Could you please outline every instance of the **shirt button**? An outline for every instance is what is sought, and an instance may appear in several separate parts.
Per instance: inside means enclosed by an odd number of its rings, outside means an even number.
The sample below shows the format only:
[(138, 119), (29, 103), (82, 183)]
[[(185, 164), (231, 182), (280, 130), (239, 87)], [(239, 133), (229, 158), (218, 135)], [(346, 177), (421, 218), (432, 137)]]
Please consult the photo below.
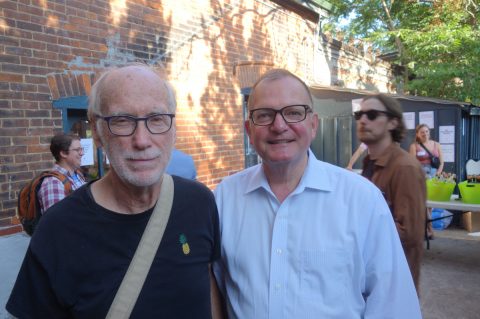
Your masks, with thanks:
[(280, 255), (281, 253), (282, 255), (282, 249), (278, 248), (276, 249), (276, 253)]
[(276, 290), (279, 290), (281, 288), (281, 284), (277, 283), (275, 286)]

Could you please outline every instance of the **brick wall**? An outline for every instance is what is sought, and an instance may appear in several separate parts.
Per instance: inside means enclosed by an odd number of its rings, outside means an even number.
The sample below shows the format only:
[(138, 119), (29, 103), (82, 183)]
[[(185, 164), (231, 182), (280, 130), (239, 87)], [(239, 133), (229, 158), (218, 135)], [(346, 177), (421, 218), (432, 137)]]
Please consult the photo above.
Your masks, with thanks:
[[(199, 180), (212, 188), (224, 177), (244, 168), (243, 139), (243, 116), (241, 88), (245, 86), (233, 68), (243, 61), (288, 68), (311, 83), (332, 84), (330, 80), (346, 76), (337, 72), (319, 80), (316, 74), (333, 71), (336, 66), (331, 63), (318, 63), (318, 42), (329, 43), (316, 35), (316, 23), (269, 0), (234, 0), (228, 1), (182, 0), (150, 1), (146, 0), (116, 1), (93, 0), (89, 1), (5, 0), (0, 3), (0, 235), (18, 230), (18, 222), (15, 218), (17, 194), (21, 186), (39, 171), (50, 167), (53, 162), (48, 149), (50, 136), (62, 129), (61, 112), (52, 107), (52, 99), (89, 91), (80, 81), (109, 65), (138, 60), (164, 64), (177, 93), (178, 102), (177, 131), (177, 147), (190, 153), (196, 162)], [(336, 50), (329, 44), (330, 52)]]

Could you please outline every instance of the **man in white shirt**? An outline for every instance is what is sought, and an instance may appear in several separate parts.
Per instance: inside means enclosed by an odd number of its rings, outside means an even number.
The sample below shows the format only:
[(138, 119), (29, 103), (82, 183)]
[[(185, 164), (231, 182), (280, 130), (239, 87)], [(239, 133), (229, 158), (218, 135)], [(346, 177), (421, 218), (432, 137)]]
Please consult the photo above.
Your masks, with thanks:
[(226, 178), (215, 190), (215, 194), (220, 216), (221, 246), (222, 259), (214, 265), (217, 280), (225, 298), (229, 318), (421, 318), (419, 303), (409, 270), (390, 211), (380, 191), (365, 178), (341, 168), (317, 160), (309, 147), (317, 131), (318, 117), (312, 109), (313, 102), (307, 86), (297, 77), (286, 70), (274, 69), (262, 76), (253, 87), (248, 103), (249, 117), (245, 124), (251, 143), (262, 158), (263, 163)]

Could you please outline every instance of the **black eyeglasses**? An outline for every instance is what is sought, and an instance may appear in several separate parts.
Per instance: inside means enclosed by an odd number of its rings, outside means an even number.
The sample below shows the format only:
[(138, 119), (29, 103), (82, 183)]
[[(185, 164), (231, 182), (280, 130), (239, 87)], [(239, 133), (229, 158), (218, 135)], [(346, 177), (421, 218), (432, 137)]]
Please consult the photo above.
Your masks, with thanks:
[(297, 123), (302, 121), (306, 119), (307, 113), (312, 112), (311, 108), (307, 105), (289, 105), (277, 110), (270, 108), (261, 108), (255, 109), (250, 111), (250, 118), (254, 125), (260, 126), (264, 126), (271, 125), (275, 120), (277, 114), (281, 114), (286, 123)]
[(69, 151), (75, 151), (79, 153), (83, 153), (84, 152), (84, 148), (83, 147), (79, 147), (77, 148), (69, 149)]
[(109, 129), (112, 134), (118, 136), (129, 136), (133, 135), (136, 129), (138, 121), (144, 121), (147, 129), (152, 134), (161, 134), (165, 133), (170, 130), (175, 114), (169, 114), (167, 113), (163, 114), (158, 113), (143, 117), (136, 117), (128, 115), (105, 116), (97, 115), (95, 116), (106, 121)]
[(360, 120), (363, 114), (364, 115), (365, 114), (367, 116), (368, 120), (372, 121), (376, 119), (379, 115), (384, 114), (389, 117), (391, 117), (391, 113), (390, 113), (386, 111), (375, 110), (371, 109), (373, 110), (363, 111), (357, 111), (353, 113), (355, 120)]

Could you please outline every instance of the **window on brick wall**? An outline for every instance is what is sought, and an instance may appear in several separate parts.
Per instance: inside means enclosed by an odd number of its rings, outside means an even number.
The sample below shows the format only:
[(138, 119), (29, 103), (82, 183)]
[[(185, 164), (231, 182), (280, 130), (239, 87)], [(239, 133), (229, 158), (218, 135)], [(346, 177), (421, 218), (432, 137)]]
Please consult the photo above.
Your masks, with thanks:
[[(245, 164), (245, 168), (247, 168), (255, 165), (261, 162), (261, 158), (258, 155), (253, 147), (250, 143), (248, 135), (245, 129), (244, 130), (244, 144)], [(244, 120), (248, 118), (248, 109), (247, 105), (250, 92), (250, 88), (246, 89), (242, 89), (243, 100)]]
[(81, 141), (82, 145), (86, 150), (84, 157), (82, 159), (82, 170), (88, 180), (92, 180), (102, 176), (107, 168), (106, 159), (102, 151), (95, 146), (89, 121), (87, 115), (88, 101), (87, 96), (74, 96), (61, 98), (53, 102), (53, 107), (62, 111), (62, 121), (63, 131), (67, 133), (70, 132), (74, 133), (81, 137)]

